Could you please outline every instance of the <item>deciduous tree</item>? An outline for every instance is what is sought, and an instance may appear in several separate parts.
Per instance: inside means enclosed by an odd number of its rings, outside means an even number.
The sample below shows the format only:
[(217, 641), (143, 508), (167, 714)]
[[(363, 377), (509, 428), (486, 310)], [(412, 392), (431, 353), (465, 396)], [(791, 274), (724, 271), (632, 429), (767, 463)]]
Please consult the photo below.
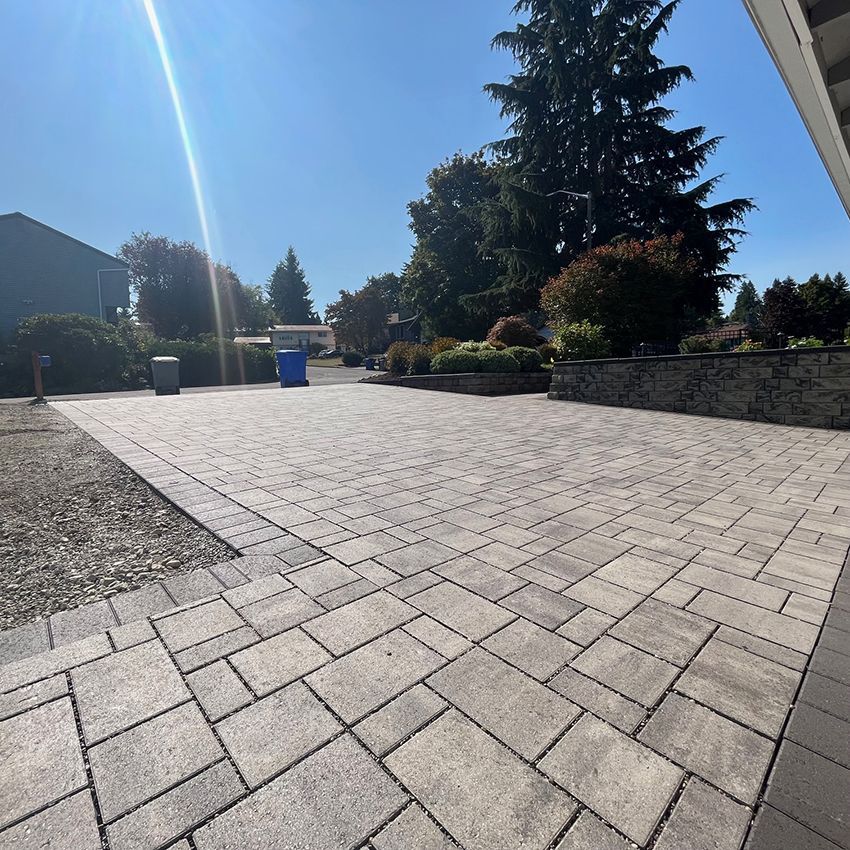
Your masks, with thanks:
[(467, 296), (490, 288), (503, 270), (495, 256), (482, 253), (486, 205), (495, 202), (499, 188), (495, 180), (496, 166), (488, 163), (480, 152), (469, 156), (458, 153), (432, 170), (426, 179), (428, 189), (423, 197), (408, 204), (410, 227), (416, 238), (413, 254), (403, 271), (403, 297), (421, 313), (426, 331), (430, 336), (453, 336), (466, 339), (483, 337), (489, 327), (502, 311), (498, 303), (491, 306), (479, 300), (474, 304), (468, 304)]
[(168, 338), (193, 338), (204, 332), (228, 336), (243, 324), (245, 303), (243, 288), (238, 276), (230, 266), (213, 262), (207, 254), (189, 241), (176, 243), (167, 237), (144, 233), (134, 235), (119, 248), (118, 256), (130, 264), (129, 279), (136, 296), (136, 310), (140, 321), (152, 324), (155, 334)]

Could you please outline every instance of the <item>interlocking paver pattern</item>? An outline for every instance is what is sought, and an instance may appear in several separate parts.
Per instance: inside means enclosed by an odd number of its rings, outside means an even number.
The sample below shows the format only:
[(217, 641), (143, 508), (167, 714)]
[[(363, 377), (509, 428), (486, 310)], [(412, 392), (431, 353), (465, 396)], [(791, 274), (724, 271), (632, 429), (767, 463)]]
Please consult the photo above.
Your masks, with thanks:
[(850, 608), (846, 582), (835, 592), (850, 545), (850, 434), (547, 402), (533, 397), (486, 399), (384, 387), (346, 387), (64, 403), (61, 409), (171, 500), (237, 549), (241, 557), (0, 635), (0, 847), (143, 848), (282, 850), (292, 848), (621, 850), (632, 845), (662, 850), (777, 850), (783, 847), (849, 847), (850, 755), (847, 750), (850, 691)]

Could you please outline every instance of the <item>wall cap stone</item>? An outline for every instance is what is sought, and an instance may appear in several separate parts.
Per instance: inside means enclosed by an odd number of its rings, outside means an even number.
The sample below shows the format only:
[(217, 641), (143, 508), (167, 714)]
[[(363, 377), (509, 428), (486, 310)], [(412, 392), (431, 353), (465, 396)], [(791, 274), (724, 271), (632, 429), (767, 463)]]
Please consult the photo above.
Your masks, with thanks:
[(561, 361), (555, 361), (554, 367), (569, 367), (593, 364), (601, 364), (625, 363), (638, 365), (650, 361), (686, 361), (690, 359), (700, 359), (710, 357), (724, 358), (741, 357), (746, 358), (757, 356), (784, 354), (817, 353), (850, 352), (850, 346), (842, 345), (799, 348), (766, 349), (744, 352), (731, 351), (727, 352), (706, 352), (687, 354), (653, 355), (641, 357), (604, 358), (587, 360)]

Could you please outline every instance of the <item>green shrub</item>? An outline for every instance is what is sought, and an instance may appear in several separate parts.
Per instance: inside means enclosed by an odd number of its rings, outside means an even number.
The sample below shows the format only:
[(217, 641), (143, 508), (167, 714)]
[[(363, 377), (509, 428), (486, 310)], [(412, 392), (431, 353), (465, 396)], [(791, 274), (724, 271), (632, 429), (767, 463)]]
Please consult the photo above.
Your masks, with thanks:
[(357, 351), (347, 351), (342, 354), (342, 365), (349, 367), (359, 367), (362, 363), (364, 358), (363, 354)]
[(680, 339), (684, 332), (683, 325), (701, 278), (695, 255), (684, 248), (682, 234), (663, 236), (645, 242), (624, 239), (597, 247), (581, 255), (543, 288), (540, 300), (541, 308), (557, 328), (584, 321), (603, 326), (614, 356), (628, 356), (632, 348), (643, 340)]
[(492, 373), (503, 373), (520, 371), (520, 364), (513, 356), (506, 351), (482, 351), (476, 355), (479, 362), (479, 367), (478, 371)]
[(432, 354), (436, 355), (444, 351), (451, 350), (457, 347), (460, 343), (459, 339), (452, 337), (438, 337), (432, 341), (430, 345)]
[(746, 339), (735, 348), (734, 351), (739, 352), (759, 351), (764, 350), (764, 343), (757, 341)]
[(455, 374), (475, 372), (479, 371), (479, 356), (475, 353), (459, 349), (445, 351), (435, 355), (431, 361), (431, 373), (436, 374)]
[(504, 349), (507, 353), (516, 359), (520, 367), (520, 371), (527, 372), (534, 372), (541, 371), (543, 360), (541, 355), (537, 349), (520, 346), (514, 346)]
[(721, 339), (704, 335), (695, 335), (682, 339), (679, 345), (679, 353), (684, 354), (709, 353), (722, 351), (724, 346), (723, 342)]
[(409, 343), (399, 341), (391, 344), (387, 350), (386, 359), (387, 370), (393, 374), (398, 375), (406, 375), (410, 366), (410, 355), (413, 345)]
[(31, 351), (51, 355), (53, 365), (42, 372), (47, 393), (73, 392), (92, 392), (122, 389), (126, 386), (135, 360), (138, 355), (139, 340), (129, 323), (112, 324), (91, 316), (79, 314), (41, 314), (25, 318), (18, 327), (14, 336), (14, 369), (25, 386), (16, 388), (28, 394), (32, 389)]
[(543, 363), (551, 363), (559, 356), (558, 347), (551, 343), (544, 343), (537, 348), (537, 349), (541, 356)]
[(559, 356), (566, 360), (578, 361), (582, 360), (603, 359), (611, 356), (611, 349), (603, 326), (585, 321), (568, 324), (558, 329), (555, 334), (554, 341)]
[(327, 348), (325, 344), (317, 342), (310, 342), (309, 345), (309, 353), (311, 357), (316, 357), (319, 353)]
[(500, 317), (487, 334), (487, 341), (494, 345), (501, 343), (506, 347), (535, 347), (538, 341), (537, 330), (520, 315)]
[(457, 350), (476, 353), (482, 351), (497, 350), (495, 346), (488, 342), (469, 341), (460, 343), (456, 346)]
[(431, 348), (426, 345), (412, 345), (408, 353), (408, 375), (422, 375), (430, 373), (430, 367), (432, 356)]

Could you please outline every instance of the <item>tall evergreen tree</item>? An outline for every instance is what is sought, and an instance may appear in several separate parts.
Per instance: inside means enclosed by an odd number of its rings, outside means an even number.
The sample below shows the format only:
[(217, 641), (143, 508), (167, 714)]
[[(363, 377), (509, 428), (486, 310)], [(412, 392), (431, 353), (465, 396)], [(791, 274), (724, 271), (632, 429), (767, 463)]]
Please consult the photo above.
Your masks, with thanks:
[(827, 343), (843, 340), (845, 330), (850, 320), (850, 295), (844, 275), (839, 271), (834, 277), (828, 274), (822, 279), (819, 274), (815, 274), (799, 287), (799, 292), (805, 304), (806, 310), (806, 333), (821, 339)]
[(489, 219), (486, 246), (508, 265), (495, 288), (479, 293), (478, 301), (497, 300), (506, 309), (533, 307), (540, 287), (585, 248), (585, 202), (564, 195), (546, 196), (560, 189), (592, 194), (595, 206), (595, 245), (623, 236), (640, 239), (683, 232), (685, 250), (699, 261), (689, 307), (701, 316), (713, 313), (720, 290), (730, 288), (733, 279), (723, 271), (741, 233), (738, 227), (753, 205), (747, 198), (708, 204), (719, 178), (699, 181), (701, 171), (720, 140), (706, 137), (703, 126), (677, 130), (666, 126), (675, 113), (661, 104), (663, 98), (693, 74), (685, 65), (667, 67), (653, 51), (681, 0), (518, 0), (513, 11), (527, 15), (529, 21), (494, 37), (493, 46), (511, 51), (521, 68), (505, 82), (484, 87), (509, 121), (509, 136), (491, 146), (503, 165), (499, 201)]
[(320, 324), (320, 319), (315, 310), (310, 287), (293, 247), (289, 246), (285, 258), (279, 262), (269, 279), (268, 294), (273, 308), (283, 324)]
[(742, 280), (733, 308), (729, 314), (729, 321), (750, 325), (751, 330), (760, 324), (763, 307), (763, 302), (754, 285), (750, 280)]
[(764, 306), (762, 320), (765, 329), (769, 334), (791, 336), (803, 336), (807, 334), (807, 315), (806, 304), (800, 293), (798, 284), (793, 278), (787, 277), (783, 280), (775, 279), (770, 287), (765, 290), (763, 300)]

